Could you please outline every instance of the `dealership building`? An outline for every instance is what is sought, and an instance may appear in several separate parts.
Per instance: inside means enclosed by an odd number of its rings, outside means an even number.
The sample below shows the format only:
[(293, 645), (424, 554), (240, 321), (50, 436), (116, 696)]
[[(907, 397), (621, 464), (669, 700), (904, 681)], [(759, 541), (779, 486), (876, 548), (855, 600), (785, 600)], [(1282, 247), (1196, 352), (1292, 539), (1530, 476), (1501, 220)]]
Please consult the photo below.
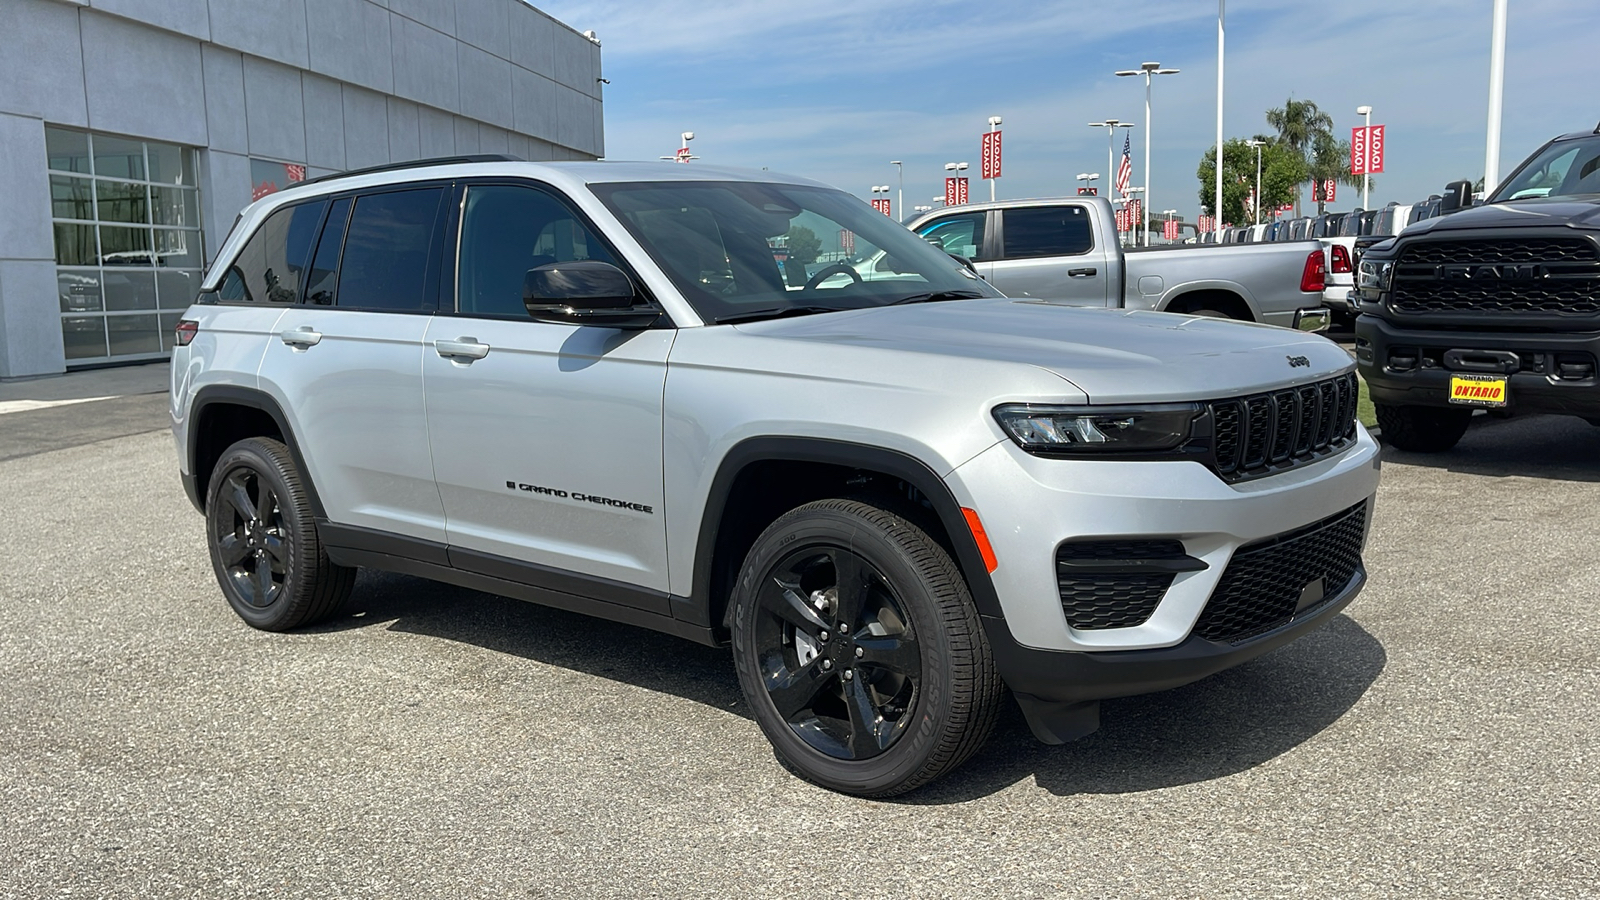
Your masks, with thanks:
[(260, 195), (317, 175), (411, 159), (482, 153), (509, 154), (529, 160), (593, 159), (603, 155), (600, 46), (520, 0), (0, 0), (0, 201), (0, 379), (45, 375), (80, 367), (165, 358), (174, 326), (241, 208)]

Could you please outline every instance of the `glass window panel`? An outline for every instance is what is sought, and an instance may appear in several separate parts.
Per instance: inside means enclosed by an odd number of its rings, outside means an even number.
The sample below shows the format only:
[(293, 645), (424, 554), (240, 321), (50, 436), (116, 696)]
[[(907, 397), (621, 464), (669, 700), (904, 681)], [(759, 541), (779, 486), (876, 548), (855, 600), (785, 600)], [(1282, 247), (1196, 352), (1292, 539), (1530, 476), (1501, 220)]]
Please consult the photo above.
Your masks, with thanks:
[(50, 175), (50, 182), (52, 205), (52, 217), (59, 218), (93, 220), (95, 216), (94, 211), (91, 183), (88, 179), (57, 175)]
[(145, 179), (144, 144), (140, 141), (95, 134), (93, 142), (95, 174), (119, 178)]
[(321, 237), (318, 242), (306, 288), (306, 302), (319, 305), (332, 305), (334, 301), (335, 280), (350, 206), (350, 198), (341, 198), (332, 202)]
[(202, 273), (196, 269), (188, 271), (160, 269), (155, 274), (158, 293), (158, 304), (161, 309), (176, 310), (186, 309), (195, 302)]
[(257, 159), (250, 159), (251, 170), (252, 200), (278, 191), (294, 183), (304, 181), (307, 177), (305, 165), (275, 162)]
[(221, 298), (227, 302), (292, 303), (297, 301), (302, 277), (326, 204), (324, 200), (284, 207), (270, 215), (246, 244), (232, 264), (221, 288)]
[(521, 291), (527, 270), (543, 265), (580, 259), (595, 259), (616, 265), (615, 261), (566, 204), (541, 191), (511, 186), (470, 187), (464, 212), (458, 275), (458, 308), (461, 313), (526, 317)]
[(87, 174), (91, 171), (89, 158), (88, 135), (82, 132), (53, 128), (47, 126), (45, 130), (47, 146), (48, 168), (53, 170), (77, 172)]
[(433, 231), (443, 190), (438, 188), (372, 194), (357, 199), (348, 225), (337, 289), (337, 306), (386, 310), (422, 310), (431, 306), (425, 287)]
[(200, 223), (198, 211), (198, 193), (194, 190), (160, 187), (152, 187), (150, 207), (154, 224), (172, 226), (199, 227)]
[(195, 231), (156, 228), (154, 232), (155, 240), (156, 263), (159, 267), (170, 268), (199, 268), (203, 266), (201, 242), (201, 232)]
[(95, 235), (95, 226), (60, 223), (54, 223), (56, 258), (57, 265), (68, 265), (91, 266), (98, 264), (98, 254)]
[(1010, 259), (1083, 254), (1093, 247), (1092, 233), (1086, 206), (1069, 205), (1031, 209), (1008, 209), (1004, 211), (1004, 255)]
[(110, 311), (156, 309), (155, 272), (147, 270), (106, 268), (103, 273), (103, 287), (106, 309)]
[(58, 290), (60, 309), (62, 313), (78, 313), (97, 312), (103, 309), (99, 270), (58, 270)]
[(986, 214), (979, 212), (939, 220), (922, 228), (919, 235), (947, 252), (976, 261), (982, 261), (982, 254)]
[(195, 182), (192, 161), (193, 153), (188, 149), (172, 145), (153, 142), (147, 142), (150, 181), (158, 184), (173, 185), (188, 185), (193, 186)]
[(136, 316), (109, 316), (105, 318), (110, 356), (154, 353), (160, 352), (162, 348), (159, 318), (155, 315), (140, 315)]
[(178, 322), (182, 317), (182, 312), (173, 312), (159, 314), (161, 345), (163, 351), (171, 351), (175, 343), (175, 329)]
[(103, 225), (99, 227), (101, 246), (101, 264), (107, 266), (137, 266), (148, 267), (153, 265), (150, 229)]
[(105, 325), (105, 318), (101, 316), (71, 316), (62, 318), (62, 329), (65, 348), (65, 355), (68, 360), (100, 358), (107, 355), (107, 345)]
[(98, 217), (101, 221), (140, 224), (150, 224), (150, 215), (147, 189), (146, 185), (102, 180), (97, 179), (95, 183), (97, 198)]

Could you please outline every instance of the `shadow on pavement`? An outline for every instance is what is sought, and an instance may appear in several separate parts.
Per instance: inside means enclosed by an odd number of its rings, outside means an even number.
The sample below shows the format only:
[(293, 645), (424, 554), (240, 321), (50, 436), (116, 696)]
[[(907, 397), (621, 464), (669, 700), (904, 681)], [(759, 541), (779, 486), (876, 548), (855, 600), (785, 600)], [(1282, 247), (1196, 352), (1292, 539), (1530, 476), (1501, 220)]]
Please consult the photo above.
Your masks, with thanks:
[[(1331, 725), (1356, 703), (1383, 670), (1387, 656), (1379, 641), (1343, 614), (1326, 627), (1261, 658), (1192, 685), (1162, 693), (1104, 702), (1101, 731), (1080, 741), (1055, 748), (1036, 742), (1010, 698), (994, 737), (980, 753), (948, 777), (896, 801), (913, 804), (959, 803), (996, 793), (1031, 776), (1042, 787), (1057, 794), (1137, 792), (1214, 779), (1247, 770), (1292, 749)], [(346, 613), (317, 631), (333, 631), (388, 622), (391, 629), (465, 643), (578, 672), (667, 693), (749, 718), (728, 651), (637, 628), (411, 577), (363, 570)]]
[(1573, 416), (1528, 415), (1501, 419), (1481, 415), (1476, 417), (1460, 443), (1450, 451), (1430, 454), (1403, 452), (1391, 446), (1385, 446), (1382, 456), (1385, 462), (1439, 468), (1463, 474), (1491, 476), (1517, 476), (1591, 482), (1600, 481), (1600, 428)]

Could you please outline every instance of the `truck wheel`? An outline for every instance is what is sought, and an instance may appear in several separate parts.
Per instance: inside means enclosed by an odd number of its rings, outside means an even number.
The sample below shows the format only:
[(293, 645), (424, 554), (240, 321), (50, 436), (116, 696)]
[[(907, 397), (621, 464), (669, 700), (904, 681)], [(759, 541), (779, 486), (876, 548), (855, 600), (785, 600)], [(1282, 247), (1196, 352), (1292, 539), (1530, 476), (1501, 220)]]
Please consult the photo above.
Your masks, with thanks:
[(207, 492), (207, 536), (213, 567), (225, 597), (236, 613), (250, 626), (267, 631), (283, 631), (319, 622), (334, 613), (351, 593), (357, 569), (333, 564), (320, 545), (307, 493), (287, 448), (279, 441), (259, 437), (242, 440), (227, 448), (213, 470)]
[(839, 792), (883, 798), (909, 791), (954, 769), (980, 748), (994, 727), (1003, 689), (964, 578), (947, 553), (918, 526), (884, 509), (855, 500), (829, 499), (806, 504), (782, 516), (763, 532), (746, 557), (733, 598), (732, 645), (739, 681), (757, 721), (783, 763), (804, 778)]
[(1381, 432), (1382, 441), (1399, 449), (1412, 452), (1439, 452), (1448, 450), (1457, 444), (1469, 426), (1473, 410), (1414, 406), (1396, 406), (1375, 403), (1375, 413)]

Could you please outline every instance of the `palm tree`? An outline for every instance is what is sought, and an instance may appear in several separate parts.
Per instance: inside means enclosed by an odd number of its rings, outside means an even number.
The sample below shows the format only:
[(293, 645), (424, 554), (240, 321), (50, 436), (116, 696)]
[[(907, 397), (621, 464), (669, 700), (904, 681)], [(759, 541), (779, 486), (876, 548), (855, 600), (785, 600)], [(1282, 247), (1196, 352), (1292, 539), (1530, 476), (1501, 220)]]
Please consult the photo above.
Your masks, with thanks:
[[(1351, 146), (1349, 142), (1337, 140), (1329, 131), (1317, 134), (1313, 141), (1308, 173), (1313, 180), (1319, 182), (1333, 181), (1353, 188), (1362, 186), (1362, 177), (1351, 174), (1350, 167)], [(1318, 215), (1325, 211), (1325, 199), (1318, 199)]]
[[(1291, 97), (1286, 100), (1285, 107), (1269, 109), (1266, 114), (1266, 120), (1278, 133), (1279, 141), (1298, 153), (1305, 163), (1308, 172), (1315, 170), (1313, 153), (1320, 135), (1325, 135), (1331, 141), (1333, 120), (1329, 114), (1323, 111), (1312, 101), (1296, 101)], [(1296, 216), (1300, 215), (1298, 189), (1295, 198)]]

